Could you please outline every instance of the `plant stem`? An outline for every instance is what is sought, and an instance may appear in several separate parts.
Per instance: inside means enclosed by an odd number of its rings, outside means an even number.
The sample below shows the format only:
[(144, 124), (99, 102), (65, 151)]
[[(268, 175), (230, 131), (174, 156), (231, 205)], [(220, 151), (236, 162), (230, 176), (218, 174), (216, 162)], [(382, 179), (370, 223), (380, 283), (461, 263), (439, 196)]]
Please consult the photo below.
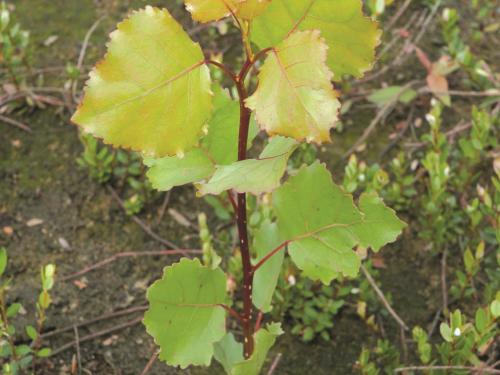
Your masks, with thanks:
[[(244, 356), (247, 360), (253, 352), (254, 348), (253, 332), (252, 317), (253, 313), (252, 300), (252, 293), (253, 275), (248, 237), (247, 224), (246, 193), (240, 193), (237, 197), (237, 207), (236, 216), (243, 270), (243, 323), (244, 345)], [(239, 94), (240, 110), (240, 120), (238, 144), (238, 161), (246, 160), (246, 155), (251, 112), (245, 105), (245, 101), (248, 96), (244, 81), (245, 76), (252, 61), (248, 58), (238, 77), (236, 86)]]
[(290, 240), (287, 240), (281, 244), (265, 256), (254, 266), (253, 265), (252, 272), (254, 273), (262, 266), (271, 258), (283, 249), (284, 249), (292, 242), (294, 241)]
[[(0, 292), (0, 315), (4, 329), (7, 331), (9, 324), (6, 311), (6, 305), (5, 301), (4, 292), (2, 289)], [(13, 339), (11, 335), (9, 333), (7, 337), (8, 344), (10, 347), (12, 355), (12, 357), (15, 363), (17, 363), (19, 359), (16, 353), (16, 347)]]
[[(254, 349), (254, 343), (253, 334), (255, 329), (252, 323), (253, 317), (252, 289), (254, 270), (251, 263), (251, 259), (248, 236), (247, 224), (246, 193), (238, 194), (236, 202), (234, 201), (231, 190), (228, 195), (232, 205), (235, 210), (243, 272), (243, 314), (241, 314), (241, 321), (243, 326), (244, 344), (244, 356), (247, 360), (252, 354)], [(245, 101), (248, 97), (248, 92), (245, 86), (245, 80), (255, 63), (271, 49), (267, 48), (254, 55), (247, 55), (247, 58), (238, 75), (233, 74), (224, 64), (211, 60), (206, 60), (206, 64), (211, 64), (222, 70), (235, 84), (238, 92), (240, 108), (240, 118), (238, 142), (238, 162), (247, 159), (247, 149), (251, 112), (245, 105)]]

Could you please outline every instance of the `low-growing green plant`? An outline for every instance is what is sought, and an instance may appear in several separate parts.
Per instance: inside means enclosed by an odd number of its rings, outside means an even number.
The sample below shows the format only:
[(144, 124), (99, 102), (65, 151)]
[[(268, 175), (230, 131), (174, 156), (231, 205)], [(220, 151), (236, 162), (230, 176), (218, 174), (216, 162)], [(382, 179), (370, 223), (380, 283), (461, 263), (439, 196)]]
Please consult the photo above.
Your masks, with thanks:
[[(482, 89), (491, 89), (495, 88), (492, 78), (493, 73), (485, 61), (474, 54), (467, 42), (466, 37), (463, 33), (463, 29), (460, 24), (460, 14), (456, 7), (450, 6), (443, 9), (441, 17), (442, 31), (443, 37), (447, 45), (448, 52), (453, 59), (460, 64), (464, 71), (468, 73), (470, 81), (464, 83), (470, 87), (478, 87)], [(480, 18), (484, 17), (488, 14), (495, 12), (493, 3), (485, 1), (470, 5), (475, 8), (472, 12), (476, 17)], [(477, 26), (475, 34), (483, 37), (487, 34)], [(474, 19), (467, 19), (470, 26), (477, 25), (477, 21)]]
[[(258, 374), (270, 349), (282, 331), (279, 323), (262, 324), (262, 315), (272, 310), (272, 299), (286, 252), (304, 276), (328, 285), (338, 277), (356, 277), (362, 262), (354, 249), (358, 247), (377, 251), (386, 244), (395, 240), (405, 226), (375, 192), (362, 194), (357, 201), (334, 182), (326, 166), (316, 161), (289, 173), (284, 184), (288, 161), (301, 142), (321, 144), (330, 141), (330, 131), (337, 121), (340, 103), (331, 81), (341, 80), (344, 75), (359, 77), (370, 68), (380, 36), (376, 22), (362, 15), (362, 1), (343, 2), (298, 0), (185, 0), (186, 7), (197, 22), (209, 22), (230, 16), (241, 32), (244, 63), (237, 73), (220, 61), (207, 58), (166, 10), (149, 7), (133, 13), (112, 33), (105, 59), (91, 72), (82, 104), (71, 120), (88, 132), (112, 145), (142, 152), (153, 188), (164, 191), (193, 182), (199, 196), (218, 196), (232, 207), (238, 233), (237, 248), (228, 262), (223, 262), (232, 278), (223, 273), (214, 251), (204, 217), (200, 217), (201, 238), (204, 249), (204, 265), (197, 259), (185, 259), (164, 269), (163, 277), (150, 287), (147, 294), (149, 308), (144, 317), (145, 327), (160, 347), (159, 358), (172, 366), (209, 365), (213, 356), (231, 374)], [(236, 100), (211, 81), (209, 65), (219, 69), (231, 81)], [(255, 123), (270, 137), (258, 137), (263, 147), (258, 157), (249, 159), (257, 130)], [(227, 331), (227, 314), (240, 326), (236, 337)], [(238, 290), (231, 294), (226, 289), (233, 282)]]
[(11, 280), (5, 278), (4, 274), (7, 266), (8, 259), (7, 252), (4, 248), (0, 248), (0, 359), (3, 364), (2, 369), (3, 375), (15, 375), (24, 373), (33, 363), (36, 358), (45, 358), (51, 355), (51, 349), (47, 347), (41, 347), (40, 336), (46, 320), (46, 312), (52, 302), (50, 294), (51, 289), (53, 288), (56, 268), (52, 263), (41, 268), (41, 291), (36, 302), (36, 323), (33, 325), (27, 325), (22, 328), (29, 340), (21, 341), (22, 333), (17, 332), (15, 326), (12, 322), (24, 308), (20, 303), (8, 303), (6, 299)]
[(364, 348), (361, 353), (356, 366), (363, 375), (393, 374), (395, 369), (410, 371), (419, 370), (431, 375), (445, 372), (453, 374), (462, 374), (471, 373), (472, 369), (479, 371), (484, 365), (481, 358), (486, 357), (488, 353), (494, 350), (494, 343), (499, 333), (498, 320), (500, 316), (500, 292), (488, 306), (477, 308), (473, 319), (469, 319), (459, 310), (455, 310), (450, 316), (449, 322), (442, 322), (439, 328), (441, 336), (439, 342), (433, 344), (429, 339), (427, 332), (417, 325), (412, 329), (412, 336), (415, 343), (415, 355), (421, 363), (406, 368), (400, 361), (399, 352), (396, 347), (386, 340), (378, 340), (374, 351)]
[[(273, 299), (271, 317), (276, 320), (286, 319), (292, 328), (291, 333), (300, 337), (303, 341), (307, 342), (320, 338), (326, 341), (330, 341), (335, 330), (335, 320), (341, 311), (349, 309), (365, 322), (370, 329), (377, 330), (374, 313), (384, 313), (371, 285), (365, 278), (353, 278), (339, 277), (333, 284), (325, 285), (318, 281), (314, 281), (300, 274), (299, 270), (286, 258), (284, 264)], [(371, 261), (366, 261), (364, 266), (374, 278), (378, 276), (378, 271), (371, 266)], [(392, 300), (389, 293), (386, 299)]]
[(28, 31), (21, 29), (21, 25), (15, 21), (10, 7), (4, 0), (0, 5), (0, 65), (7, 70), (10, 79), (18, 88), (22, 83), (22, 77), (18, 71), (20, 67), (30, 68), (29, 60), (30, 56), (29, 43), (30, 45), (30, 35)]
[(80, 139), (84, 148), (82, 154), (77, 160), (78, 165), (82, 168), (88, 171), (90, 177), (94, 180), (101, 184), (112, 183), (125, 190), (126, 196), (124, 203), (125, 210), (128, 215), (135, 215), (141, 211), (146, 203), (152, 200), (155, 195), (150, 183), (146, 177), (141, 157), (136, 153), (123, 150), (114, 150), (107, 146), (102, 144), (95, 138), (87, 134), (80, 134)]

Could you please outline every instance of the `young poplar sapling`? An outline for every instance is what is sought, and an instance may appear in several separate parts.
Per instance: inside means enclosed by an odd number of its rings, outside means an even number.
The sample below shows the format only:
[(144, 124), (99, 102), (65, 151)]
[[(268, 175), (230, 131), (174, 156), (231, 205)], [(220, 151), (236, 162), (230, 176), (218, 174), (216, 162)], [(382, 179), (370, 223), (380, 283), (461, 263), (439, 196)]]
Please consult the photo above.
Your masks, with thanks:
[[(301, 142), (322, 144), (330, 141), (330, 131), (338, 120), (340, 104), (332, 83), (347, 75), (361, 77), (371, 66), (380, 37), (377, 23), (362, 14), (362, 0), (185, 0), (186, 8), (197, 22), (211, 22), (230, 16), (241, 33), (244, 62), (238, 72), (221, 62), (206, 58), (199, 44), (194, 42), (167, 10), (150, 7), (134, 12), (111, 34), (106, 57), (92, 71), (86, 86), (84, 100), (72, 118), (82, 129), (109, 144), (141, 152), (149, 169), (148, 177), (156, 189), (166, 191), (176, 186), (194, 183), (198, 195), (221, 195), (233, 206), (238, 233), (243, 275), (240, 293), (243, 308), (238, 311), (226, 292), (227, 279), (218, 262), (204, 265), (197, 259), (186, 259), (165, 268), (164, 275), (148, 289), (149, 310), (145, 313), (144, 324), (160, 348), (159, 358), (172, 366), (209, 365), (214, 356), (229, 374), (259, 374), (269, 349), (282, 332), (279, 322), (260, 326), (257, 316), (270, 310), (272, 297), (286, 252), (306, 277), (328, 284), (338, 276), (356, 277), (361, 262), (354, 249), (359, 246), (377, 251), (384, 245), (395, 240), (405, 226), (376, 194), (363, 194), (355, 205), (353, 197), (335, 184), (325, 165), (318, 161), (285, 178), (288, 159)], [(249, 233), (247, 219), (247, 194), (269, 194), (273, 213), (254, 233)], [(233, 83), (237, 96), (234, 100), (211, 78), (209, 66), (220, 69)], [(268, 135), (266, 145), (258, 158), (249, 158), (247, 152), (258, 130), (255, 124)], [(225, 327), (228, 314), (241, 325), (241, 343)], [(252, 76), (258, 83), (252, 90)]]

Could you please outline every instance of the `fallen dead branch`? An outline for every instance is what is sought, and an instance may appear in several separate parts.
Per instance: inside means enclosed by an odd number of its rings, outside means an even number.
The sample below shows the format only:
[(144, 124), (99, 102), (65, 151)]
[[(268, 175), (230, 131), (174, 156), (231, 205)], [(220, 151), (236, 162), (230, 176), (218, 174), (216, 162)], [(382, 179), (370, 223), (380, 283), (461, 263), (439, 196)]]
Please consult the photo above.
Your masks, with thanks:
[[(77, 62), (77, 70), (81, 71), (86, 53), (90, 39), (90, 38), (97, 28), (101, 22), (105, 17), (102, 17), (97, 20), (94, 23), (87, 32), (84, 38)], [(72, 94), (72, 99), (76, 104), (79, 100), (77, 96), (78, 84), (78, 80), (74, 80), (72, 84), (71, 90)]]
[(93, 333), (80, 338), (78, 343), (76, 339), (54, 350), (51, 354), (51, 356), (57, 355), (71, 348), (84, 342), (92, 340), (102, 336), (104, 336), (136, 325), (142, 321), (142, 316), (129, 321), (94, 333)]
[[(151, 237), (164, 245), (172, 248), (173, 249), (179, 249), (178, 245), (168, 240), (163, 238), (157, 234), (145, 223), (140, 219), (136, 215), (130, 216), (134, 222), (138, 225)], [(115, 200), (120, 206), (123, 210), (127, 210), (123, 201), (112, 187), (108, 185), (107, 188), (110, 192), (112, 196)]]
[(68, 332), (77, 328), (81, 328), (111, 319), (133, 314), (138, 312), (142, 312), (147, 310), (148, 305), (142, 305), (126, 309), (104, 314), (96, 318), (77, 323), (58, 329), (42, 334), (41, 337), (42, 339), (46, 339), (62, 333)]
[(192, 249), (176, 249), (172, 250), (147, 251), (139, 252), (124, 252), (118, 253), (110, 257), (89, 266), (79, 271), (65, 276), (59, 279), (62, 281), (67, 281), (78, 277), (103, 267), (119, 259), (123, 258), (132, 257), (156, 256), (182, 255), (186, 256), (190, 254), (200, 254), (202, 250)]
[(390, 314), (402, 329), (408, 332), (409, 328), (407, 325), (399, 316), (394, 310), (389, 303), (385, 297), (383, 292), (381, 290), (377, 285), (375, 281), (366, 268), (361, 264), (361, 269), (363, 273), (381, 301)]
[(32, 133), (32, 129), (27, 125), (18, 121), (2, 115), (0, 115), (0, 121), (8, 124), (18, 128), (26, 132), (31, 133)]
[(361, 136), (349, 149), (341, 158), (339, 162), (344, 160), (348, 158), (351, 154), (355, 152), (357, 148), (365, 142), (370, 136), (376, 128), (379, 123), (390, 114), (398, 102), (401, 96), (409, 89), (421, 81), (415, 80), (409, 82), (401, 88), (401, 90), (391, 101), (387, 103), (378, 111), (376, 116), (365, 130)]
[(145, 367), (141, 373), (141, 375), (145, 375), (149, 372), (156, 361), (159, 355), (159, 351), (155, 351), (149, 360)]
[(483, 368), (479, 367), (459, 366), (410, 366), (408, 367), (403, 367), (395, 369), (393, 373), (397, 373), (409, 371), (418, 371), (441, 370), (467, 370), (471, 373), (475, 373), (484, 374), (486, 373), (491, 374), (500, 374), (500, 370), (495, 369), (490, 367)]
[(270, 367), (268, 373), (267, 371), (267, 375), (273, 375), (281, 359), (282, 355), (281, 353), (278, 353), (272, 363)]

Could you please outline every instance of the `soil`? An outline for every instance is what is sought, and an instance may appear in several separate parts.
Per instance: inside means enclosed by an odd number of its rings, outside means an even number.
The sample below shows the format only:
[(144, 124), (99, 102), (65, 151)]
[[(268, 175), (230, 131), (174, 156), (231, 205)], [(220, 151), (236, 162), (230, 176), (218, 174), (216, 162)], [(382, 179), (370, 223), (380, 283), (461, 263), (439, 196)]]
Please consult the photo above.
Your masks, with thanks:
[[(70, 112), (50, 108), (45, 110), (22, 110), (14, 114), (15, 118), (29, 125), (34, 132), (30, 134), (0, 123), (0, 229), (8, 225), (14, 229), (13, 235), (8, 236), (0, 232), (0, 245), (8, 248), (10, 259), (8, 273), (15, 281), (9, 293), (11, 300), (22, 302), (27, 312), (18, 323), (32, 322), (38, 286), (40, 264), (55, 263), (60, 276), (77, 271), (88, 265), (123, 251), (159, 250), (162, 246), (149, 236), (122, 211), (105, 188), (90, 179), (87, 172), (79, 168), (76, 161), (82, 150), (76, 128), (69, 123)], [(105, 16), (91, 39), (85, 65), (92, 66), (103, 53), (106, 36), (127, 11), (144, 5), (145, 1), (85, 0), (15, 0), (17, 13), (24, 27), (31, 30), (36, 53), (34, 67), (64, 67), (68, 61), (76, 62), (85, 34), (97, 18)], [(177, 259), (173, 256), (123, 259), (73, 281), (61, 281), (56, 284), (53, 304), (48, 317), (47, 330), (61, 328), (117, 310), (144, 304), (145, 288), (160, 275), (163, 267)], [(315, 341), (306, 345), (295, 336), (285, 333), (273, 350), (266, 368), (279, 352), (283, 355), (274, 374), (350, 374), (364, 343), (374, 339), (366, 324), (353, 313), (343, 313), (336, 318), (331, 342)], [(382, 251), (387, 268), (381, 271), (380, 284), (385, 293), (391, 293), (394, 306), (409, 325), (429, 323), (435, 311), (429, 290), (437, 290), (438, 261), (421, 268), (416, 254), (419, 248), (415, 243), (408, 245), (411, 234), (407, 233), (405, 240)], [(156, 348), (141, 323), (80, 345), (82, 367), (93, 374), (139, 374)], [(140, 217), (162, 236), (187, 248), (198, 246), (195, 231), (180, 225), (168, 216), (158, 225), (154, 224), (162, 198), (150, 203)], [(355, 111), (350, 121), (355, 123), (354, 131), (348, 131), (323, 153), (328, 164), (333, 166), (335, 158), (353, 142), (368, 123), (373, 111)], [(199, 200), (195, 200), (192, 189), (184, 188), (173, 191), (169, 207), (194, 220), (199, 210), (210, 210)], [(46, 374), (68, 374), (76, 348), (71, 348), (39, 365), (39, 370)], [(156, 362), (149, 374), (223, 374), (221, 368), (215, 363), (208, 369), (197, 368), (181, 371)], [(188, 29), (193, 27), (177, 0), (147, 2), (167, 6)], [(74, 339), (74, 330), (50, 338), (51, 348), (57, 348)], [(110, 326), (110, 321), (78, 329), (80, 338)], [(384, 317), (386, 333), (393, 338), (399, 336), (399, 329), (389, 317)], [(374, 156), (387, 142), (387, 132), (383, 132), (371, 146)], [(62, 74), (46, 75), (46, 84), (61, 85)], [(117, 325), (140, 316), (136, 314), (112, 321)], [(44, 46), (44, 41), (54, 35), (59, 38), (49, 46)], [(28, 222), (34, 218), (42, 220), (41, 224), (29, 227)], [(229, 35), (219, 43), (226, 46)], [(238, 51), (230, 51), (235, 57)]]

